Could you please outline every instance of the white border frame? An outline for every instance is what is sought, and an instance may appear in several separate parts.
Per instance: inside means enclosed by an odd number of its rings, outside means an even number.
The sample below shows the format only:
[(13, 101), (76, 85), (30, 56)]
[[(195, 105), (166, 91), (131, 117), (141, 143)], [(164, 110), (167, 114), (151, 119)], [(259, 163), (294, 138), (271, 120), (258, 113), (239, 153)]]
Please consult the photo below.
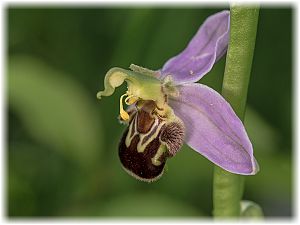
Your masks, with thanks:
[[(1, 37), (0, 46), (1, 52), (0, 57), (1, 85), (0, 106), (1, 104), (0, 125), (1, 126), (0, 133), (1, 137), (0, 141), (1, 149), (0, 160), (1, 158), (0, 175), (1, 173), (0, 186), (2, 189), (0, 193), (0, 209), (1, 215), (0, 224), (10, 223), (23, 224), (70, 224), (74, 225), (79, 224), (93, 223), (116, 224), (122, 223), (123, 224), (156, 224), (156, 225), (168, 223), (173, 224), (195, 224), (201, 222), (201, 224), (208, 224), (215, 223), (222, 224), (233, 223), (233, 221), (220, 221), (181, 219), (174, 220), (170, 219), (159, 220), (155, 219), (131, 220), (127, 219), (124, 221), (120, 219), (96, 218), (98, 219), (61, 219), (58, 217), (54, 218), (34, 219), (9, 219), (6, 215), (6, 173), (6, 161), (7, 157), (6, 152), (6, 138), (7, 120), (6, 115), (7, 111), (6, 95), (7, 92), (5, 74), (6, 76), (6, 55), (7, 51), (6, 47), (6, 9), (8, 5), (31, 6), (55, 6), (60, 7), (67, 6), (71, 7), (90, 6), (128, 6), (132, 7), (141, 6), (182, 6), (205, 5), (213, 6), (214, 5), (227, 4), (228, 2), (216, 0), (205, 1), (193, 0), (184, 1), (174, 0), (166, 0), (162, 1), (158, 0), (146, 1), (130, 0), (132, 1), (120, 0), (111, 0), (107, 1), (91, 0), (86, 1), (82, 0), (55, 0), (49, 1), (33, 0), (29, 1), (21, 0), (0, 0), (0, 27)], [(257, 221), (257, 224), (269, 223), (282, 224), (299, 223), (299, 195), (297, 192), (299, 189), (299, 166), (297, 162), (300, 162), (299, 157), (299, 134), (298, 130), (299, 126), (299, 121), (297, 117), (299, 110), (299, 95), (300, 93), (298, 89), (300, 80), (298, 77), (299, 73), (299, 65), (300, 63), (298, 55), (299, 51), (299, 46), (297, 42), (299, 39), (299, 21), (300, 17), (298, 11), (298, 1), (273, 1), (269, 0), (261, 1), (239, 1), (234, 3), (259, 3), (265, 6), (277, 6), (277, 7), (290, 5), (294, 6), (295, 11), (294, 22), (294, 29), (293, 44), (295, 47), (293, 54), (293, 72), (295, 81), (293, 85), (294, 90), (292, 103), (293, 113), (292, 117), (295, 122), (293, 125), (293, 145), (294, 151), (293, 155), (296, 156), (293, 160), (294, 165), (293, 176), (294, 190), (293, 219), (289, 220), (281, 219), (269, 219), (266, 221)], [(242, 223), (251, 223), (251, 221), (242, 221)]]

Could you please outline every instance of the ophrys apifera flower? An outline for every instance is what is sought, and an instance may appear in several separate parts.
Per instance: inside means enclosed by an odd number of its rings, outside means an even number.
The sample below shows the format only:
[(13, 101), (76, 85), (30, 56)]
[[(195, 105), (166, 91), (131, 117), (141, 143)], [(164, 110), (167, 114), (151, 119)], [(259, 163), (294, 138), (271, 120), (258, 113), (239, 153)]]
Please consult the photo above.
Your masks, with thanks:
[[(150, 182), (158, 179), (162, 175), (167, 158), (174, 157), (185, 141), (193, 149), (220, 167), (232, 173), (247, 175), (255, 174), (259, 169), (253, 154), (253, 148), (242, 123), (226, 100), (217, 92), (203, 84), (195, 83), (211, 70), (215, 62), (219, 60), (226, 52), (228, 45), (230, 22), (230, 11), (223, 11), (208, 17), (185, 49), (178, 55), (168, 60), (160, 70), (153, 71), (132, 64), (129, 70), (118, 68), (113, 68), (106, 73), (104, 84), (106, 89), (98, 93), (97, 97), (113, 95), (114, 89), (126, 81), (128, 89), (120, 99), (120, 120), (128, 125), (119, 144), (119, 156), (123, 167), (127, 172), (140, 180)], [(124, 111), (123, 102), (129, 107)]]

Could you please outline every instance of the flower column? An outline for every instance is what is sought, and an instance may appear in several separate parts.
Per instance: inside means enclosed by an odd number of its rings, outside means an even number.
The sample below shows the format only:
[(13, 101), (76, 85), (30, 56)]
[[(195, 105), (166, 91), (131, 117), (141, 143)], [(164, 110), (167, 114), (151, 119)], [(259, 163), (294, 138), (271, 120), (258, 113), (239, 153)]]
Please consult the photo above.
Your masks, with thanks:
[[(230, 28), (230, 40), (227, 55), (225, 71), (222, 90), (223, 97), (229, 102), (239, 118), (243, 120), (244, 116), (247, 94), (249, 80), (255, 43), (259, 9), (257, 6), (253, 7), (233, 5), (230, 11), (231, 15)], [(240, 210), (240, 206), (243, 190), (244, 177), (240, 175), (230, 173), (216, 166), (214, 171), (213, 192), (213, 202), (214, 208), (213, 213), (214, 217), (239, 217), (241, 213)]]

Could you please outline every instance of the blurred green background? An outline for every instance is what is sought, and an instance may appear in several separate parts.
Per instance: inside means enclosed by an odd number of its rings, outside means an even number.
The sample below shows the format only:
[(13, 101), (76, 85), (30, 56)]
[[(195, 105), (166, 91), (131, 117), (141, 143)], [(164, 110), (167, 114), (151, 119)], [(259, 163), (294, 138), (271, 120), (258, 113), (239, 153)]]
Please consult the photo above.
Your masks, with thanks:
[[(152, 69), (159, 69), (165, 61), (182, 50), (207, 16), (229, 7), (227, 5), (219, 8), (205, 6), (183, 7), (112, 8), (99, 6), (91, 8), (26, 7), (8, 5), (6, 9), (7, 78), (8, 116), (7, 130), (7, 213), (8, 217), (17, 217), (66, 216), (71, 217), (104, 216), (189, 217), (198, 218), (212, 216), (212, 182), (213, 164), (187, 146), (175, 157), (168, 160), (167, 171), (159, 181), (151, 184), (140, 182), (132, 178), (123, 171), (119, 162), (117, 151), (118, 142), (125, 127), (117, 121), (120, 95), (126, 90), (125, 86), (120, 87), (113, 96), (100, 101), (96, 99), (96, 93), (103, 88), (103, 79), (106, 72), (113, 66), (127, 68), (132, 63)], [(262, 7), (259, 20), (256, 46), (250, 83), (245, 123), (254, 147), (255, 155), (262, 170), (255, 176), (250, 176), (246, 178), (244, 199), (252, 200), (259, 204), (267, 217), (293, 217), (293, 198), (292, 85), (292, 22), (294, 10), (290, 7)], [(225, 62), (225, 57), (201, 81), (220, 92)]]

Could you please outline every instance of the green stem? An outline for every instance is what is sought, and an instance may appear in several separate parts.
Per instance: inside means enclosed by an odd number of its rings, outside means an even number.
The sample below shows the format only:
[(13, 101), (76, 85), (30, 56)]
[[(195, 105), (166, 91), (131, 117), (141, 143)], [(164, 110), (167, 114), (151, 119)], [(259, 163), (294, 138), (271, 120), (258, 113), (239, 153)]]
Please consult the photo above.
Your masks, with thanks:
[[(259, 11), (259, 6), (249, 6), (233, 5), (230, 10), (231, 14), (230, 29), (230, 40), (227, 54), (225, 70), (222, 89), (222, 94), (224, 97), (231, 105), (240, 119), (243, 121), (244, 117), (247, 96), (248, 86), (250, 75), (255, 44), (257, 26)], [(215, 167), (214, 171), (213, 192), (213, 202), (214, 208), (213, 213), (215, 218), (226, 217), (240, 217), (240, 204), (243, 194), (244, 178), (243, 176), (230, 173), (216, 166)]]

